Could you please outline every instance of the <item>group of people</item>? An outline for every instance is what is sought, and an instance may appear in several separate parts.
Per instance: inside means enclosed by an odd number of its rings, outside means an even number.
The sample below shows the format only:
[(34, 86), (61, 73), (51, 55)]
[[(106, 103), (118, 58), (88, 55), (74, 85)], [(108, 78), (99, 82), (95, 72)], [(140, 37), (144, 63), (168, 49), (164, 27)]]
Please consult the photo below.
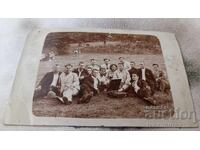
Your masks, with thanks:
[(35, 90), (34, 99), (36, 99), (39, 97), (50, 96), (58, 99), (67, 105), (71, 104), (74, 96), (79, 94), (78, 104), (90, 102), (91, 98), (96, 95), (102, 92), (109, 92), (113, 90), (110, 87), (112, 80), (116, 80), (120, 79), (120, 83), (115, 92), (122, 92), (128, 95), (132, 96), (136, 96), (151, 103), (155, 105), (156, 101), (152, 98), (155, 92), (155, 91), (168, 92), (170, 88), (168, 80), (167, 80), (164, 72), (160, 69), (158, 64), (152, 64), (153, 70), (147, 69), (144, 62), (139, 63), (139, 68), (136, 68), (136, 63), (133, 61), (130, 62), (126, 61), (124, 57), (119, 57), (119, 60), (117, 64), (111, 64), (110, 59), (106, 58), (104, 60), (104, 64), (100, 65), (97, 64), (95, 59), (90, 59), (90, 64), (86, 66), (84, 62), (79, 62), (78, 67), (74, 69), (73, 68), (72, 64), (65, 65), (65, 70), (61, 73), (59, 69), (60, 66), (57, 64), (54, 65), (51, 72), (48, 72), (42, 79), (37, 86)]

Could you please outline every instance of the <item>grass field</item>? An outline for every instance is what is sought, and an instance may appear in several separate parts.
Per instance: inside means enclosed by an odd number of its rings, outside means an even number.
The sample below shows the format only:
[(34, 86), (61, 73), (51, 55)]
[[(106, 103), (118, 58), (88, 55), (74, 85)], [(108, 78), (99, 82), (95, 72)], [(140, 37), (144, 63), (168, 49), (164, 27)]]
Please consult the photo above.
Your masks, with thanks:
[[(146, 108), (151, 108), (150, 104), (136, 97), (128, 97), (121, 99), (115, 99), (107, 97), (104, 93), (99, 94), (101, 95), (96, 96), (91, 99), (90, 103), (86, 104), (77, 104), (76, 102), (78, 98), (76, 96), (71, 105), (64, 105), (60, 102), (54, 99), (46, 99), (44, 98), (33, 101), (33, 114), (37, 116), (56, 117), (67, 117), (90, 118), (143, 118), (148, 116), (145, 112)], [(146, 67), (151, 69), (153, 63), (158, 63), (161, 69), (165, 71), (164, 59), (163, 61), (162, 55), (138, 55), (116, 54), (82, 54), (78, 55), (68, 55), (56, 56), (56, 63), (60, 64), (62, 67), (68, 63), (72, 63), (76, 67), (79, 61), (83, 61), (87, 64), (89, 63), (89, 59), (93, 58), (97, 59), (98, 64), (103, 64), (103, 58), (110, 58), (112, 63), (118, 63), (118, 56), (123, 56), (129, 61), (133, 60), (137, 64), (141, 61), (145, 61)], [(173, 110), (173, 102), (171, 94), (167, 94), (158, 92), (155, 92), (154, 99), (158, 101), (158, 106), (148, 111), (148, 115), (154, 114), (158, 114), (158, 111), (161, 107), (165, 112), (163, 116), (156, 115), (159, 117), (168, 117)], [(38, 73), (37, 84), (41, 79), (45, 73), (51, 70), (51, 63), (53, 62), (47, 61), (41, 61), (40, 64)]]

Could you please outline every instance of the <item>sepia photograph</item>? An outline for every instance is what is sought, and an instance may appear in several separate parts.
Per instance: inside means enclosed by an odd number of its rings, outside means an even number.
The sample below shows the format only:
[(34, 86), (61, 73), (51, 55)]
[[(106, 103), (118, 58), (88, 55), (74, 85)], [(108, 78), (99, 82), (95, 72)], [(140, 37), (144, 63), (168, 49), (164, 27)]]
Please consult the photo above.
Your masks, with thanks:
[(50, 32), (45, 38), (37, 75), (33, 97), (32, 110), (33, 115), (40, 117), (55, 117), (78, 118), (155, 118), (170, 118), (174, 113), (174, 104), (167, 72), (160, 42), (158, 38), (154, 35), (136, 34), (99, 33), (97, 32)]

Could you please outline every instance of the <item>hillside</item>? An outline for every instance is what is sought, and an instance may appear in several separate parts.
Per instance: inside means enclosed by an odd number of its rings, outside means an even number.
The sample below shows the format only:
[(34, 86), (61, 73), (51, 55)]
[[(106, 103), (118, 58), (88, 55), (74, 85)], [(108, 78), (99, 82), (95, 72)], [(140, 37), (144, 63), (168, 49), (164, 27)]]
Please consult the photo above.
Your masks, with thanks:
[(141, 54), (161, 54), (161, 48), (159, 40), (155, 36), (147, 35), (136, 35), (118, 34), (96, 33), (74, 33), (60, 32), (58, 33), (51, 33), (47, 35), (44, 45), (43, 49), (43, 53), (45, 53), (53, 50), (55, 53), (60, 54), (68, 54), (73, 52), (73, 50), (77, 49), (81, 50), (82, 53), (120, 53)]

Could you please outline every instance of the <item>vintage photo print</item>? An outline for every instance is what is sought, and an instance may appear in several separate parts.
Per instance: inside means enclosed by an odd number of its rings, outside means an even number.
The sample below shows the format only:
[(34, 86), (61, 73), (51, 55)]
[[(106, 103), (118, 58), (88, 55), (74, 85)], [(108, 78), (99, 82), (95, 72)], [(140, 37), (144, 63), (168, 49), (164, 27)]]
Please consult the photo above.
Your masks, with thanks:
[(55, 32), (47, 35), (45, 40), (40, 61), (33, 101), (33, 114), (37, 116), (54, 117), (87, 118), (144, 118), (153, 116), (160, 118), (170, 117), (174, 111), (172, 94), (170, 88), (170, 83), (168, 79), (165, 64), (159, 39), (155, 36), (149, 35), (125, 34), (99, 33), (77, 32)]
[(5, 124), (28, 125), (34, 125), (91, 126), (119, 126), (128, 127), (132, 126), (141, 127), (197, 127), (194, 109), (187, 78), (180, 50), (174, 34), (168, 33), (145, 31), (115, 30), (95, 29), (54, 29), (48, 30), (37, 29), (31, 33), (27, 39), (22, 57), (17, 71), (15, 80), (10, 98), (11, 99), (6, 113), (5, 120)]

